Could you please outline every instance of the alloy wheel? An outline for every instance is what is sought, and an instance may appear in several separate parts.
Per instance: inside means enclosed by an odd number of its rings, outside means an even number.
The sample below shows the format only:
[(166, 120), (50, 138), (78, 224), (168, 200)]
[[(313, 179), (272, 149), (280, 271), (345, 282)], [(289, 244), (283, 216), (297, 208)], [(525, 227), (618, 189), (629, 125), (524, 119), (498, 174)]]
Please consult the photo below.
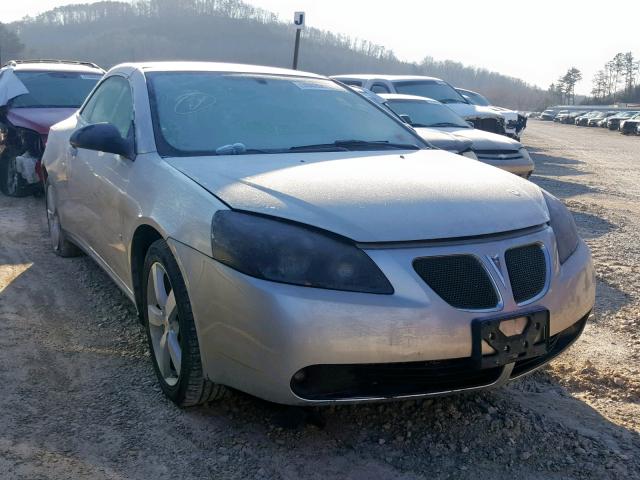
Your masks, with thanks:
[(180, 376), (182, 357), (182, 352), (180, 344), (180, 331), (176, 301), (174, 291), (166, 271), (161, 263), (155, 262), (151, 267), (148, 277), (147, 286), (147, 294), (148, 326), (153, 351), (160, 374), (166, 383), (170, 386), (176, 385)]

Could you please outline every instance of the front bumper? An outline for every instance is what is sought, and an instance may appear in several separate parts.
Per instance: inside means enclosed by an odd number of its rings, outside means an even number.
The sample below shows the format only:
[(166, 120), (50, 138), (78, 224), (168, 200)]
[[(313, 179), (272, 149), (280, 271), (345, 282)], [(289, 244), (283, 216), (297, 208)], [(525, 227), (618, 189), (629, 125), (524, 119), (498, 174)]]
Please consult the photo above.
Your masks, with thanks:
[[(437, 362), (444, 367), (449, 363), (464, 364), (471, 357), (471, 322), (476, 318), (521, 311), (536, 307), (547, 308), (550, 313), (550, 335), (556, 335), (572, 327), (587, 316), (594, 304), (595, 290), (594, 274), (589, 251), (583, 242), (563, 266), (559, 266), (552, 229), (545, 227), (532, 233), (473, 243), (439, 243), (407, 248), (379, 248), (365, 250), (387, 276), (396, 291), (393, 295), (376, 295), (333, 291), (272, 283), (243, 275), (178, 242), (169, 241), (186, 279), (196, 323), (204, 372), (212, 380), (268, 400), (286, 404), (315, 404), (339, 401), (363, 401), (442, 394), (499, 385), (515, 375), (513, 363), (466, 383), (433, 384), (431, 389), (407, 392), (401, 388), (380, 395), (354, 392), (346, 396), (319, 399), (294, 393), (292, 380), (297, 371), (307, 367), (345, 365), (351, 367), (369, 365)], [(514, 302), (508, 281), (494, 280), (501, 299), (499, 307), (487, 312), (465, 311), (451, 307), (432, 291), (410, 266), (416, 257), (448, 255), (463, 252), (477, 256), (494, 277), (499, 277), (492, 269), (490, 257), (503, 255), (508, 248), (533, 242), (543, 243), (549, 253), (549, 283), (542, 297), (525, 307)], [(462, 368), (453, 380), (469, 374), (468, 369)], [(549, 359), (541, 359), (536, 368)], [(532, 369), (521, 369), (521, 374)]]
[(479, 158), (479, 161), (501, 169), (522, 177), (527, 179), (533, 173), (535, 166), (532, 160), (522, 157), (515, 159), (497, 159)]

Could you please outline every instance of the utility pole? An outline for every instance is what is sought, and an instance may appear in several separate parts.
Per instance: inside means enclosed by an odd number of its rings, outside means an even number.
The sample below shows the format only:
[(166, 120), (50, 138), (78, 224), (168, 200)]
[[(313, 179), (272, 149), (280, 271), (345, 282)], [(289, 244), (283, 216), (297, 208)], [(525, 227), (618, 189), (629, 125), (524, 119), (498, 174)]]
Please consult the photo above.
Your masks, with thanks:
[(299, 48), (300, 42), (301, 31), (304, 27), (305, 23), (305, 12), (294, 12), (294, 23), (296, 26), (296, 32), (294, 52), (293, 61), (293, 69), (296, 70), (298, 65)]

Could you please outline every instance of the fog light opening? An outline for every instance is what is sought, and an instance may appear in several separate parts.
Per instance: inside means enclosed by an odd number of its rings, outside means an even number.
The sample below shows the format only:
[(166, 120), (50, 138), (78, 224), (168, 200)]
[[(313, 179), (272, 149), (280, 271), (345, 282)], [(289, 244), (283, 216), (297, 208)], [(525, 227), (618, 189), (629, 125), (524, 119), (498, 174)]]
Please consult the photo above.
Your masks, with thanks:
[(306, 373), (303, 368), (293, 375), (293, 379), (296, 383), (300, 383), (305, 381), (307, 377)]

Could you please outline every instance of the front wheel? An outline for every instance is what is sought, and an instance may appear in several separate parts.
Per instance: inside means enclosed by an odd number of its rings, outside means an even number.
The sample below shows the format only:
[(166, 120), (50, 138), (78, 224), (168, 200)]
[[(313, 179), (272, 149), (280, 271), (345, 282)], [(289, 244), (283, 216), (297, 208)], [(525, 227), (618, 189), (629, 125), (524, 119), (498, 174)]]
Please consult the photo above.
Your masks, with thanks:
[(143, 300), (145, 325), (154, 368), (164, 394), (176, 404), (182, 407), (192, 406), (219, 399), (227, 392), (225, 387), (207, 380), (204, 376), (194, 319), (185, 283), (173, 254), (164, 240), (158, 240), (151, 245), (145, 259), (143, 283)]
[(5, 195), (13, 197), (23, 197), (28, 195), (32, 192), (30, 186), (18, 171), (16, 164), (16, 156), (9, 154), (0, 157), (0, 189)]

